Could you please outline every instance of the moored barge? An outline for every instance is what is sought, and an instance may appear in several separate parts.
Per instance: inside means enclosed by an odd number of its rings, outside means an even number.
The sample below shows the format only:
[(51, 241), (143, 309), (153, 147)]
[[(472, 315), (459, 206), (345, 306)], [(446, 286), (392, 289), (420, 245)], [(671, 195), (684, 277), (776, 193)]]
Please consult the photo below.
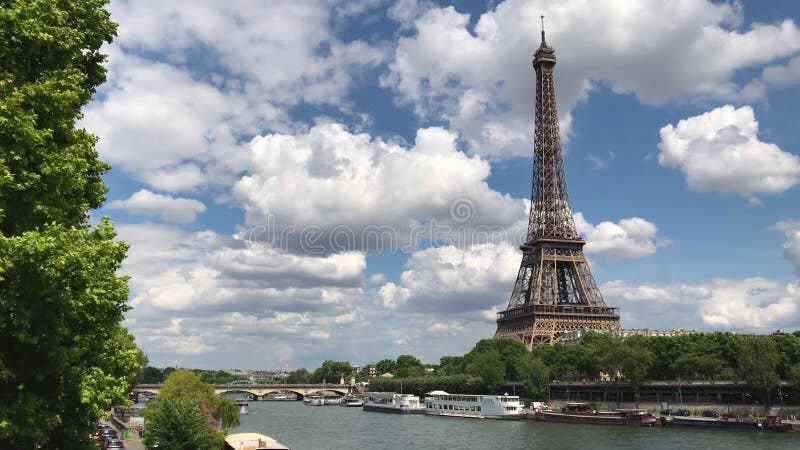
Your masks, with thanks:
[(658, 422), (656, 417), (642, 409), (621, 409), (605, 411), (597, 411), (592, 409), (591, 405), (584, 403), (568, 403), (563, 411), (542, 410), (534, 412), (534, 419), (538, 421), (547, 422), (575, 423), (590, 424), (619, 425), (643, 425), (650, 426)]
[(755, 419), (732, 415), (719, 418), (691, 417), (661, 416), (661, 422), (662, 426), (675, 427), (703, 428), (742, 430), (761, 431), (771, 431), (782, 432), (789, 431), (793, 428), (790, 424), (782, 423), (781, 417), (775, 416), (770, 416), (762, 419), (756, 418)]

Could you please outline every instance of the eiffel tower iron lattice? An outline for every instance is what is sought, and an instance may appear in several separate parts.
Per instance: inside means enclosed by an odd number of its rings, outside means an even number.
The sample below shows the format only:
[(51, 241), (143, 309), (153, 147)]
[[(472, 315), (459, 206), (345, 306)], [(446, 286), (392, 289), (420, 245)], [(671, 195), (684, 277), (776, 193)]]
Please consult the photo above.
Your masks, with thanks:
[(556, 61), (554, 50), (546, 44), (544, 29), (542, 29), (542, 43), (534, 54), (533, 65), (536, 75), (535, 146), (531, 207), (526, 241), (521, 247), (523, 255), (517, 279), (506, 310), (498, 313), (495, 338), (513, 338), (525, 343), (529, 350), (558, 342), (566, 332), (581, 330), (617, 331), (621, 327), (618, 309), (607, 305), (596, 283), (582, 249), (586, 243), (577, 232), (570, 203), (561, 148), (555, 99), (554, 68)]

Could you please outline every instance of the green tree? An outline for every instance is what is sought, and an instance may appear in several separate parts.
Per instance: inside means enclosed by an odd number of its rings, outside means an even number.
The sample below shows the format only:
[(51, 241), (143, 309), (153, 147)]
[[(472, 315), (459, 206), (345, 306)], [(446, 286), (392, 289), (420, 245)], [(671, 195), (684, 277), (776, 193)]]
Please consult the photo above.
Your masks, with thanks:
[(761, 399), (765, 409), (769, 406), (771, 399), (771, 392), (777, 387), (779, 380), (776, 370), (779, 359), (779, 354), (774, 342), (765, 336), (741, 336), (736, 349), (738, 357), (738, 364), (737, 371), (740, 379), (745, 380), (750, 388), (757, 397)]
[(163, 372), (159, 369), (154, 367), (148, 366), (143, 369), (142, 382), (146, 384), (153, 384), (162, 383), (164, 379)]
[(510, 379), (514, 380), (518, 378), (516, 372), (516, 363), (518, 358), (522, 355), (528, 353), (525, 345), (516, 340), (502, 338), (504, 339), (484, 339), (478, 342), (469, 353), (465, 355), (463, 361), (465, 368), (469, 366), (477, 355), (487, 352), (496, 351), (500, 356), (504, 379)]
[(718, 379), (721, 374), (725, 373), (725, 363), (721, 358), (712, 353), (706, 352), (695, 348), (694, 350), (678, 357), (672, 364), (673, 370), (675, 374), (684, 379), (694, 379), (711, 380)]
[(195, 403), (201, 412), (210, 428), (214, 430), (218, 425), (225, 429), (239, 425), (240, 418), (236, 404), (233, 400), (216, 396), (213, 385), (202, 381), (201, 377), (190, 370), (178, 369), (168, 376), (155, 402), (171, 402), (181, 400), (188, 400)]
[(147, 406), (144, 412), (144, 416), (147, 422), (147, 432), (144, 438), (144, 443), (147, 448), (157, 448), (188, 450), (217, 450), (223, 447), (223, 436), (210, 427), (196, 401), (189, 398), (181, 398), (166, 400), (158, 398)]
[(471, 358), (471, 362), (466, 366), (466, 372), (471, 375), (481, 378), (490, 394), (496, 392), (505, 380), (505, 365), (502, 360), (500, 352), (496, 349), (489, 349), (477, 353)]
[(97, 158), (94, 136), (74, 127), (83, 107), (106, 77), (100, 45), (113, 39), (116, 28), (104, 7), (106, 0), (4, 0), (0, 2), (0, 307), (0, 432), (0, 448), (87, 448), (91, 421), (114, 403), (123, 403), (134, 380), (141, 372), (142, 355), (136, 348), (132, 337), (120, 326), (128, 296), (127, 278), (116, 276), (128, 247), (115, 240), (114, 227), (106, 220), (91, 228), (87, 212), (102, 205), (106, 190), (101, 177), (109, 168)]
[(311, 374), (306, 368), (301, 368), (290, 372), (286, 380), (286, 383), (291, 384), (306, 384), (310, 383), (311, 378)]
[(549, 387), (549, 370), (542, 360), (532, 353), (527, 353), (517, 358), (516, 370), (524, 384), (526, 391), (530, 394), (532, 398), (541, 400), (547, 398)]
[(775, 333), (768, 338), (774, 342), (775, 346), (778, 351), (779, 355), (776, 368), (778, 375), (781, 379), (787, 379), (789, 376), (789, 372), (792, 366), (800, 362), (800, 337), (793, 334), (785, 333)]
[(4, 406), (0, 411), (0, 448), (35, 448), (40, 445), (66, 449), (82, 447), (76, 437), (90, 434), (89, 423), (112, 405), (122, 403), (141, 370), (138, 351), (131, 336), (120, 325), (128, 296), (127, 280), (115, 274), (125, 256), (126, 245), (114, 241), (113, 227), (104, 220), (92, 231), (52, 224), (41, 231), (27, 232), (20, 236), (0, 237), (0, 310), (11, 312), (0, 317), (0, 400)]
[(464, 360), (463, 356), (442, 356), (440, 359), (440, 364), (438, 372), (442, 375), (454, 375), (464, 373)]
[(796, 398), (800, 397), (800, 363), (797, 363), (790, 368), (788, 372), (788, 379), (792, 382), (794, 394)]
[(322, 366), (315, 371), (312, 376), (312, 381), (319, 383), (325, 381), (330, 384), (337, 383), (344, 377), (348, 375), (352, 372), (352, 368), (349, 362), (327, 360), (323, 362)]
[(376, 370), (379, 376), (385, 373), (394, 373), (396, 365), (394, 360), (387, 359), (376, 362)]
[(634, 392), (634, 398), (638, 403), (640, 396), (640, 391), (641, 383), (646, 380), (650, 368), (653, 363), (653, 355), (641, 342), (637, 342), (635, 339), (629, 338), (617, 349), (616, 356), (620, 361), (620, 371), (629, 381)]
[(0, 231), (5, 236), (17, 235), (54, 223), (70, 226), (85, 226), (88, 210), (101, 206), (106, 190), (100, 176), (110, 167), (98, 159), (94, 146), (96, 138), (84, 130), (75, 129), (75, 120), (81, 116), (80, 108), (89, 101), (96, 88), (105, 81), (104, 56), (100, 51), (101, 44), (111, 41), (116, 32), (116, 27), (103, 7), (107, 0), (64, 0), (55, 2), (30, 0), (9, 1), (4, 0), (0, 14), (0, 140), (3, 151), (0, 162)]
[(425, 375), (425, 368), (419, 359), (411, 355), (399, 355), (395, 363), (395, 371), (394, 375), (400, 378), (405, 378), (415, 376), (421, 376)]

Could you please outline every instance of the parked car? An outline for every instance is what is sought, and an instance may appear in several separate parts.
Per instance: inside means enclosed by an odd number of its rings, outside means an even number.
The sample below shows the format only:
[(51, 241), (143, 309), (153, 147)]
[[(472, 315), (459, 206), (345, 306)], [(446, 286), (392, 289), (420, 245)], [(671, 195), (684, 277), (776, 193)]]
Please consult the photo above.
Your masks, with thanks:
[(107, 439), (101, 448), (104, 450), (109, 450), (124, 449), (125, 447), (124, 443), (122, 440), (118, 439)]
[(719, 413), (717, 411), (713, 410), (703, 410), (702, 412), (702, 416), (705, 417), (719, 417)]
[(118, 439), (118, 435), (116, 430), (109, 428), (107, 428), (100, 431), (99, 440), (103, 442), (108, 440), (111, 439)]

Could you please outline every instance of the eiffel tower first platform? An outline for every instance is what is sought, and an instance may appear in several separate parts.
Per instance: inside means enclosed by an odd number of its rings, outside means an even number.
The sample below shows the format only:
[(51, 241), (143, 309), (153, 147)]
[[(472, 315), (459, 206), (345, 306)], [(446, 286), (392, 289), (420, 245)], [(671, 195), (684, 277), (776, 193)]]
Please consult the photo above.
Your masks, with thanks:
[(558, 342), (566, 332), (580, 330), (616, 331), (621, 327), (618, 309), (607, 305), (596, 283), (582, 249), (586, 243), (577, 232), (569, 199), (561, 148), (555, 98), (554, 68), (556, 61), (554, 50), (546, 44), (544, 30), (542, 30), (542, 42), (534, 55), (533, 64), (536, 74), (535, 151), (534, 157), (532, 199), (526, 241), (521, 247), (523, 254), (520, 270), (506, 310), (498, 313), (495, 338), (512, 338), (523, 342), (530, 350)]

